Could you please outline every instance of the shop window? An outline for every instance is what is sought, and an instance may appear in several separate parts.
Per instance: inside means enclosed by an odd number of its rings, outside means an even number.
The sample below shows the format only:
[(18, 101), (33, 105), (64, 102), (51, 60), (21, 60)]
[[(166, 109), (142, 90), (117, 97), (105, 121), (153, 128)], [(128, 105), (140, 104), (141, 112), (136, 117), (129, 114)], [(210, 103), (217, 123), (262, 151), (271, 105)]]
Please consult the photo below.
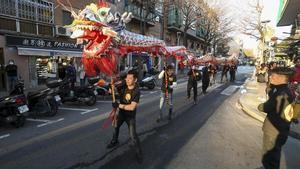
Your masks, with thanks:
[(71, 12), (63, 10), (63, 25), (70, 25), (72, 23), (73, 19), (71, 15)]
[(53, 27), (48, 25), (43, 25), (39, 24), (38, 26), (39, 34), (40, 35), (52, 36), (53, 34)]
[(16, 20), (12, 19), (2, 18), (0, 18), (0, 23), (6, 23), (4, 24), (0, 24), (0, 30), (3, 30), (16, 31)]
[(35, 34), (37, 33), (36, 26), (36, 24), (32, 22), (28, 22), (20, 21), (20, 32), (24, 33)]

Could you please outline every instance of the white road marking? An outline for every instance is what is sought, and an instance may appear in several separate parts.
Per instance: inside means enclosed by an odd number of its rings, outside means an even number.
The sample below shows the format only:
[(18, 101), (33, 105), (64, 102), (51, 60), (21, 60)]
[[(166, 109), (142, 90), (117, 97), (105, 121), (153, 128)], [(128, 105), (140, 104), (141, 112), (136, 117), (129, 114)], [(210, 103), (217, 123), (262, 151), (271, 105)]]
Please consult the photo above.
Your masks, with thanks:
[(52, 121), (49, 121), (49, 122), (38, 125), (37, 126), (38, 128), (49, 125), (55, 123), (59, 122), (64, 120), (64, 118), (60, 118), (60, 119)]
[(99, 103), (112, 103), (112, 101), (110, 100), (106, 100), (108, 101), (96, 101)]
[(50, 121), (51, 120), (38, 119), (27, 118), (26, 120), (36, 122), (41, 122), (46, 123)]
[(1, 136), (0, 135), (0, 139), (2, 139), (6, 138), (10, 136), (10, 134), (6, 134)]
[(153, 94), (159, 92), (157, 91), (151, 91), (150, 94)]
[(94, 111), (98, 110), (98, 108), (94, 108), (96, 109), (89, 110), (81, 113), (81, 115), (83, 115)]
[(236, 90), (236, 89), (240, 87), (241, 86), (232, 85), (228, 87), (220, 93), (223, 95), (225, 95), (229, 96), (233, 94)]
[(58, 109), (63, 110), (67, 110), (80, 111), (88, 111), (91, 109), (86, 109), (72, 108), (61, 107)]

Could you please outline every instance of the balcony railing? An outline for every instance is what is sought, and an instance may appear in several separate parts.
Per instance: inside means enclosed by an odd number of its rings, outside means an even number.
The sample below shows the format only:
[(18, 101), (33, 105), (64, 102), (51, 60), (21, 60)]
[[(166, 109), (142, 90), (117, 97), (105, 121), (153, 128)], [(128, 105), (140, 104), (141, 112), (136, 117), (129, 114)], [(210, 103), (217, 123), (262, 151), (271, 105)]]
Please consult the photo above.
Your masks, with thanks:
[(141, 9), (141, 8), (133, 4), (128, 4), (125, 8), (125, 10), (132, 13), (135, 18), (141, 20), (141, 21), (145, 21), (149, 23), (154, 23), (155, 21), (156, 15), (153, 13), (148, 13), (148, 16), (145, 15), (147, 15), (147, 11), (145, 9)]
[(171, 5), (169, 6), (168, 19), (168, 26), (171, 26), (179, 28), (182, 26), (182, 17), (180, 13), (180, 10), (175, 5)]

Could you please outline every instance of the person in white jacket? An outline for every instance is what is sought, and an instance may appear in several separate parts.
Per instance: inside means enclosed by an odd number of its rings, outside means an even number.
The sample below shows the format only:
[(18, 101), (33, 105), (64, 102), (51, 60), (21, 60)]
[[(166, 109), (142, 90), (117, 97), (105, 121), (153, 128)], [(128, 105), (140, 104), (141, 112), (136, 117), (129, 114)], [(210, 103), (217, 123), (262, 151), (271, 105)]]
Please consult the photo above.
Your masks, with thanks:
[(80, 86), (84, 86), (85, 84), (85, 72), (83, 64), (81, 64), (79, 68), (78, 67), (80, 82)]
[(177, 81), (176, 76), (174, 73), (174, 68), (172, 65), (168, 65), (165, 71), (164, 69), (159, 75), (159, 79), (162, 79), (162, 85), (161, 90), (160, 103), (159, 107), (160, 109), (159, 116), (157, 120), (157, 122), (160, 122), (162, 119), (164, 107), (165, 104), (167, 99), (168, 99), (169, 110), (169, 114), (168, 118), (170, 121), (172, 117), (173, 105), (173, 90), (177, 85)]

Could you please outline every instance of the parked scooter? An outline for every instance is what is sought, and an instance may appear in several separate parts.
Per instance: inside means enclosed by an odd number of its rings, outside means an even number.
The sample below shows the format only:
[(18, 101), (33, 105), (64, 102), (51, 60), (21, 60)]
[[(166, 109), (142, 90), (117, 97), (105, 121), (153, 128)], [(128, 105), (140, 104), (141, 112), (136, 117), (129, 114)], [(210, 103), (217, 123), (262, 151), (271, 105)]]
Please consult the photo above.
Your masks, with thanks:
[(90, 85), (81, 87), (82, 86), (75, 86), (72, 90), (70, 84), (70, 83), (68, 79), (64, 79), (60, 85), (59, 88), (59, 94), (61, 98), (62, 103), (69, 102), (79, 102), (87, 104), (89, 106), (93, 106), (96, 102), (96, 95), (99, 93), (95, 90), (95, 86), (94, 85)]
[(29, 109), (27, 104), (26, 103), (26, 99), (24, 94), (16, 94), (10, 93), (10, 95), (5, 97), (0, 98), (0, 123), (9, 123), (18, 128), (18, 127), (22, 127), (25, 123), (26, 119), (26, 116), (28, 116), (28, 113)]
[[(28, 92), (26, 99), (29, 107), (30, 113), (34, 114), (35, 116), (39, 115), (54, 116), (56, 115), (58, 110), (58, 106), (60, 102), (60, 98), (55, 88), (50, 86), (52, 88), (48, 88), (40, 90), (31, 92)], [(11, 93), (18, 94), (24, 94), (24, 82), (21, 80), (19, 80), (16, 85), (16, 89)], [(47, 86), (48, 87), (48, 84), (46, 84)]]
[(146, 87), (151, 90), (153, 90), (155, 88), (156, 84), (155, 76), (153, 75), (148, 77), (147, 77), (140, 81), (139, 84), (140, 87)]

